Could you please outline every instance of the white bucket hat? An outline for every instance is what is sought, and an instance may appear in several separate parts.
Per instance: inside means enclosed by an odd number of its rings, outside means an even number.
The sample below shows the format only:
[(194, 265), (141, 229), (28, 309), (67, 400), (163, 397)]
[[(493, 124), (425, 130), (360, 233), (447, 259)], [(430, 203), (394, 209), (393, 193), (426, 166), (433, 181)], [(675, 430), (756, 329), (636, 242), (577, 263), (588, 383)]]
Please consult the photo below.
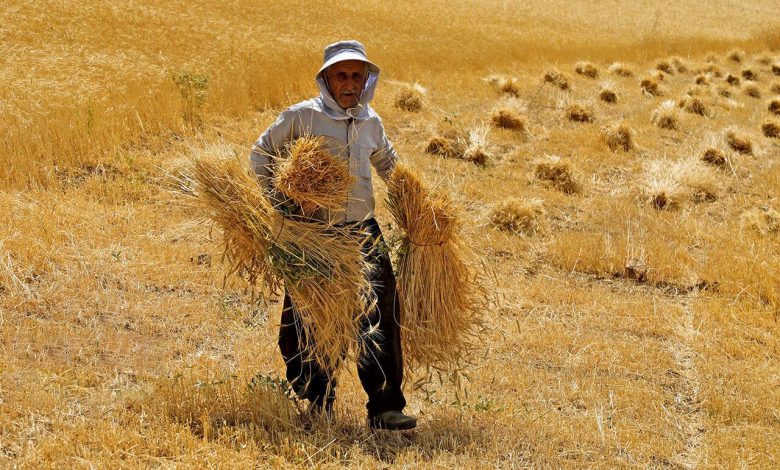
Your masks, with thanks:
[(380, 70), (378, 66), (368, 60), (365, 51), (365, 47), (359, 42), (355, 40), (349, 40), (345, 41), (341, 41), (325, 46), (323, 64), (318, 73), (318, 75), (335, 63), (350, 60), (356, 60), (364, 62), (368, 64), (369, 72), (378, 75)]

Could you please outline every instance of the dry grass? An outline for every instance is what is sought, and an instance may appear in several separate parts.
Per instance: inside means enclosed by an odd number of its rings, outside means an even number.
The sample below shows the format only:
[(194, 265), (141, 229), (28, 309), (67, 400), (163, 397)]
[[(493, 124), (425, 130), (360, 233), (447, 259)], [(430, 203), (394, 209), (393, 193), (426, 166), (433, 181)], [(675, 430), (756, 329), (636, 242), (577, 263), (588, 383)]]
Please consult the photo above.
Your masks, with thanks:
[(704, 74), (700, 74), (696, 76), (695, 80), (695, 84), (700, 85), (709, 85), (710, 83), (709, 78)]
[(489, 220), (492, 225), (500, 230), (523, 235), (533, 235), (545, 231), (543, 218), (544, 210), (542, 201), (538, 199), (518, 199), (514, 198), (501, 202), (492, 208), (489, 215)]
[(776, 63), (771, 66), (772, 73), (777, 76), (780, 76), (780, 63)]
[(770, 92), (776, 94), (780, 94), (780, 82), (774, 82), (770, 87)]
[(404, 357), (411, 368), (431, 367), (452, 372), (460, 368), (474, 346), (477, 332), (486, 303), (484, 288), (477, 283), (470, 246), (463, 238), (460, 225), (461, 211), (445, 192), (431, 189), (416, 172), (404, 166), (396, 165), (388, 185), (388, 209), (405, 234), (401, 244), (398, 266), (398, 289), (402, 304), (402, 320)]
[(286, 219), (273, 208), (254, 178), (237, 159), (216, 160), (206, 157), (195, 160), (192, 191), (204, 213), (220, 227), (223, 233), (224, 256), (230, 267), (229, 272), (247, 277), (251, 284), (259, 282), (262, 288), (276, 290), (282, 286), (288, 291), (301, 318), (305, 339), (301, 347), (308, 359), (315, 360), (327, 370), (336, 371), (346, 356), (355, 361), (364, 340), (359, 331), (360, 322), (373, 307), (369, 298), (370, 287), (368, 277), (371, 267), (363, 258), (361, 250), (366, 234), (344, 232), (321, 225)]
[(626, 122), (618, 122), (602, 128), (601, 133), (602, 138), (605, 142), (610, 150), (614, 152), (621, 150), (626, 152), (635, 149), (634, 136), (635, 132)]
[(326, 150), (325, 139), (321, 137), (303, 136), (289, 142), (280, 156), (276, 158), (276, 165), (273, 181), (274, 187), (280, 190), (297, 204), (303, 206), (336, 210), (343, 208), (347, 201), (354, 179), (351, 175), (346, 161), (332, 155)]
[(564, 160), (557, 156), (552, 155), (536, 162), (534, 166), (534, 177), (550, 185), (554, 188), (567, 194), (572, 194), (580, 192), (582, 188), (580, 183), (576, 177), (573, 169), (569, 162)]
[(780, 213), (771, 207), (764, 206), (752, 208), (747, 210), (740, 215), (740, 222), (744, 228), (750, 229), (763, 236), (773, 235), (780, 233)]
[(593, 79), (598, 78), (599, 74), (598, 68), (593, 64), (589, 62), (578, 62), (575, 66), (575, 72), (580, 75)]
[(557, 69), (550, 69), (544, 73), (543, 78), (543, 82), (546, 84), (550, 84), (559, 89), (565, 91), (570, 89), (570, 79), (564, 73)]
[(420, 112), (424, 107), (425, 97), (427, 90), (417, 82), (412, 84), (403, 84), (400, 86), (395, 98), (395, 106), (402, 110), (412, 112)]
[(662, 129), (673, 130), (680, 130), (680, 116), (679, 109), (673, 100), (666, 100), (657, 107), (651, 114), (651, 122), (658, 127)]
[(737, 76), (730, 74), (728, 74), (725, 80), (730, 85), (735, 86), (739, 86), (741, 82), (740, 78)]

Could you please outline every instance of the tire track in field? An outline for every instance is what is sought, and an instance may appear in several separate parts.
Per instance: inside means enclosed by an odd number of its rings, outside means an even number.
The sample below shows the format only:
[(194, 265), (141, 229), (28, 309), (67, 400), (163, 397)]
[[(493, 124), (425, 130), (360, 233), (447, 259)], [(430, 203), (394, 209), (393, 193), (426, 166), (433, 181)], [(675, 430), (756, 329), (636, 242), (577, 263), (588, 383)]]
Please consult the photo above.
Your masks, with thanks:
[(671, 460), (674, 465), (687, 469), (693, 469), (698, 468), (702, 459), (703, 447), (703, 440), (705, 433), (704, 418), (700, 394), (701, 385), (698, 371), (696, 367), (696, 351), (694, 347), (699, 333), (694, 324), (694, 316), (691, 306), (692, 296), (686, 296), (681, 303), (683, 314), (675, 328), (677, 339), (670, 347), (676, 366), (676, 374), (677, 382), (675, 387), (674, 408), (678, 419), (675, 424), (684, 440), (681, 447)]

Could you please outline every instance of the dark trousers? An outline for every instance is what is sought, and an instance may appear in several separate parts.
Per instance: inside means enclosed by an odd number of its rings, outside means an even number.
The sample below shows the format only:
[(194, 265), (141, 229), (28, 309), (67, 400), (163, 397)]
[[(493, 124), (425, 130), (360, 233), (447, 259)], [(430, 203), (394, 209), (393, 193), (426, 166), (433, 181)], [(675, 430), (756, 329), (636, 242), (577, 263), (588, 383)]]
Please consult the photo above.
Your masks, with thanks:
[[(396, 289), (396, 282), (391, 263), (378, 223), (373, 218), (354, 226), (364, 229), (371, 234), (371, 240), (364, 246), (363, 255), (376, 267), (370, 278), (378, 305), (362, 322), (360, 331), (365, 332), (372, 325), (379, 325), (379, 332), (371, 334), (371, 340), (366, 341), (358, 360), (358, 374), (362, 385), (368, 396), (367, 410), (369, 418), (389, 410), (401, 411), (406, 403), (401, 389), (403, 368), (400, 334), (400, 306)], [(279, 347), (287, 365), (286, 377), (299, 397), (320, 405), (331, 403), (335, 398), (336, 381), (331, 372), (324, 370), (300, 349), (305, 339), (300, 317), (293, 306), (289, 294), (285, 292), (279, 339)]]

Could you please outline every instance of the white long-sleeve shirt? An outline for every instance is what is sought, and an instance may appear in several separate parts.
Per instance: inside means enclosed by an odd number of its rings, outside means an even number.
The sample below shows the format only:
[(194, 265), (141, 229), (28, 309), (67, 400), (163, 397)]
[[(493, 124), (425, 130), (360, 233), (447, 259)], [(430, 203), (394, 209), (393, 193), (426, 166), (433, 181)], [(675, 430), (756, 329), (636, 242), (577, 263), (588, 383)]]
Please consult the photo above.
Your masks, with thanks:
[(387, 137), (380, 118), (368, 104), (373, 96), (379, 72), (371, 72), (369, 76), (358, 106), (345, 110), (339, 106), (331, 96), (321, 75), (316, 76), (321, 95), (294, 105), (282, 112), (274, 123), (265, 130), (253, 147), (250, 157), (250, 162), (263, 188), (273, 191), (270, 180), (273, 173), (274, 155), (279, 155), (287, 142), (306, 135), (325, 137), (327, 150), (335, 156), (345, 159), (355, 180), (346, 204), (341, 210), (334, 211), (318, 210), (313, 218), (334, 223), (362, 221), (374, 216), (375, 201), (372, 183), (371, 165), (382, 179), (387, 179), (399, 158)]

